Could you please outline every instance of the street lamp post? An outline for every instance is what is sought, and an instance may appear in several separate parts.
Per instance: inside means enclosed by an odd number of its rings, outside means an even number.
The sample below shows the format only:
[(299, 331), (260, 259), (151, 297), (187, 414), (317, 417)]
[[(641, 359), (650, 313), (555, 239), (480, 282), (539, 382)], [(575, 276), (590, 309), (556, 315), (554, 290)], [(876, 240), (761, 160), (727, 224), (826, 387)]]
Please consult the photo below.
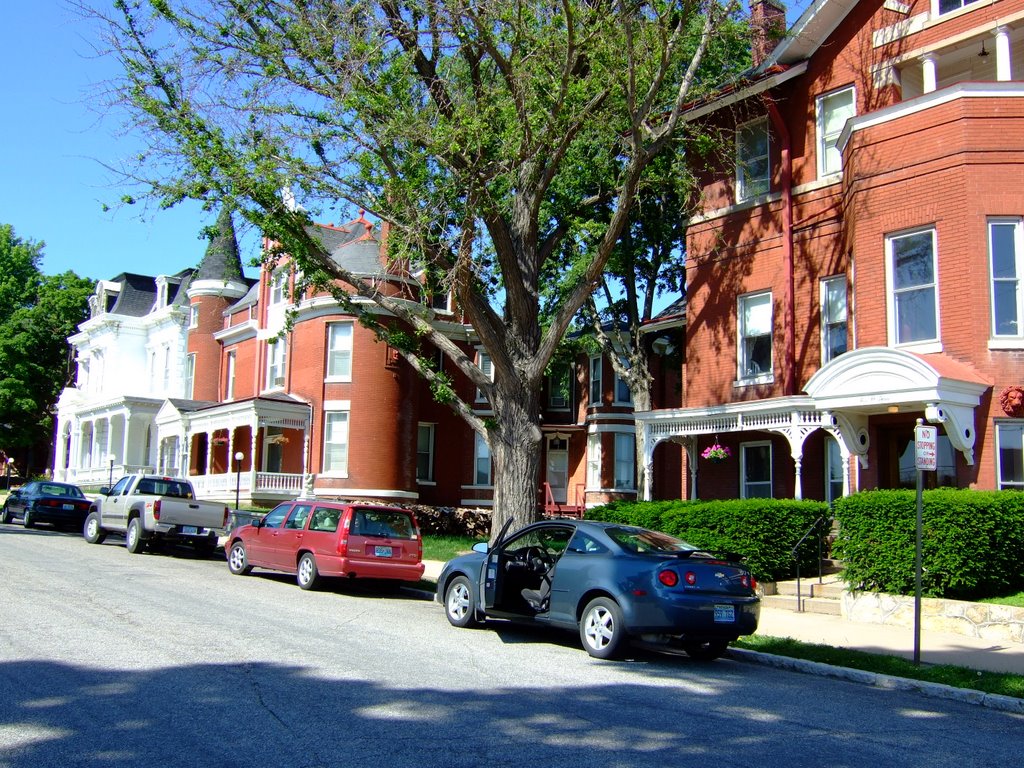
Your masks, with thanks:
[(112, 479), (114, 463), (114, 459), (111, 457), (109, 460), (109, 468), (108, 487), (112, 487), (113, 485)]
[(13, 457), (8, 457), (6, 461), (6, 488), (9, 492), (10, 488), (10, 478), (12, 465), (14, 461)]
[(235, 509), (238, 510), (240, 498), (240, 479), (241, 463), (245, 455), (240, 451), (235, 453), (234, 458), (236, 462), (236, 502)]

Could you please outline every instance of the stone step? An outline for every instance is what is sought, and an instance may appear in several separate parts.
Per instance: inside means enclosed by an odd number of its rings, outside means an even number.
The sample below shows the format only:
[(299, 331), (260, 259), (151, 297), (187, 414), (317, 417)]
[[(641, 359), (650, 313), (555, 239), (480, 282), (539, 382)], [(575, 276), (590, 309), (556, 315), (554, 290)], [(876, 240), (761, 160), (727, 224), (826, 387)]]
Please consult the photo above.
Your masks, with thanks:
[[(837, 582), (828, 582), (820, 583), (816, 581), (805, 580), (800, 583), (799, 592), (802, 597), (816, 597), (840, 599), (844, 591), (844, 584)], [(774, 594), (794, 596), (798, 593), (797, 582), (793, 581), (776, 582)]]
[[(832, 615), (841, 615), (841, 605), (838, 599), (802, 597), (801, 601), (804, 612)], [(762, 607), (773, 608), (798, 612), (799, 606), (795, 595), (765, 595), (762, 599)]]

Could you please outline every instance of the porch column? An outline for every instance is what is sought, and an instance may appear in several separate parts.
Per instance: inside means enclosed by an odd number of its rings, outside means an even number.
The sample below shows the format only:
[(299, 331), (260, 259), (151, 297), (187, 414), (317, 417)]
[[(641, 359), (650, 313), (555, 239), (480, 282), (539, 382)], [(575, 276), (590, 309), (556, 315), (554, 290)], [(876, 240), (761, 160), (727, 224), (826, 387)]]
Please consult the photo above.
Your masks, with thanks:
[(797, 501), (802, 499), (802, 451), (799, 453), (794, 452), (793, 456), (795, 467), (794, 490), (794, 497)]
[(687, 441), (685, 448), (687, 455), (687, 461), (690, 471), (690, 500), (698, 500), (697, 490), (698, 470), (698, 464), (697, 441), (695, 437), (691, 437)]
[(934, 92), (937, 87), (937, 57), (934, 52), (923, 55), (921, 59), (923, 70), (923, 93), (929, 93)]
[(1006, 27), (1001, 26), (996, 28), (995, 32), (996, 42), (996, 75), (998, 81), (1008, 81), (1012, 80), (1012, 69), (1009, 33)]
[(851, 482), (850, 459), (852, 454), (843, 439), (836, 440), (839, 447), (840, 455), (842, 462), (843, 497), (851, 495)]

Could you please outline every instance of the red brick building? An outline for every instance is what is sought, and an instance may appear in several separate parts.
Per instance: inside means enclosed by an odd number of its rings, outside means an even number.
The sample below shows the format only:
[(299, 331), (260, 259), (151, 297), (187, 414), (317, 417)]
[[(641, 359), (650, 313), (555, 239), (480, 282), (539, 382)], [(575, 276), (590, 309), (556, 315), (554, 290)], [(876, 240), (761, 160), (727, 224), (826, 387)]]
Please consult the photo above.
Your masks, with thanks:
[[(755, 67), (716, 98), (693, 107), (687, 118), (718, 130), (725, 150), (700, 164), (700, 198), (688, 228), (686, 350), (682, 408), (656, 410), (638, 417), (649, 462), (674, 442), (685, 446), (684, 493), (695, 498), (765, 496), (828, 499), (857, 489), (906, 487), (915, 484), (913, 437), (916, 420), (939, 425), (938, 472), (925, 474), (929, 484), (990, 489), (1024, 486), (1024, 199), (1024, 0), (830, 0), (814, 3), (784, 35), (771, 33), (784, 12), (770, 0), (753, 2), (751, 19), (767, 32), (755, 47)], [(699, 457), (714, 441), (730, 449), (730, 459), (716, 464)]]

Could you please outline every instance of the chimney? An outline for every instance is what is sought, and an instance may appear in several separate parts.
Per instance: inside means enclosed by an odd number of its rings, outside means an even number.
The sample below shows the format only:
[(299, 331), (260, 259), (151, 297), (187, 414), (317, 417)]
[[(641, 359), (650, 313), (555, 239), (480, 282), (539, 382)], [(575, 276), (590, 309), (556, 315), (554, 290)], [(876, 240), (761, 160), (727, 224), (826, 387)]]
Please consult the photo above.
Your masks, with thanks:
[(769, 56), (785, 35), (786, 28), (785, 9), (780, 0), (750, 0), (750, 23), (752, 42), (752, 63), (755, 68), (759, 67)]

